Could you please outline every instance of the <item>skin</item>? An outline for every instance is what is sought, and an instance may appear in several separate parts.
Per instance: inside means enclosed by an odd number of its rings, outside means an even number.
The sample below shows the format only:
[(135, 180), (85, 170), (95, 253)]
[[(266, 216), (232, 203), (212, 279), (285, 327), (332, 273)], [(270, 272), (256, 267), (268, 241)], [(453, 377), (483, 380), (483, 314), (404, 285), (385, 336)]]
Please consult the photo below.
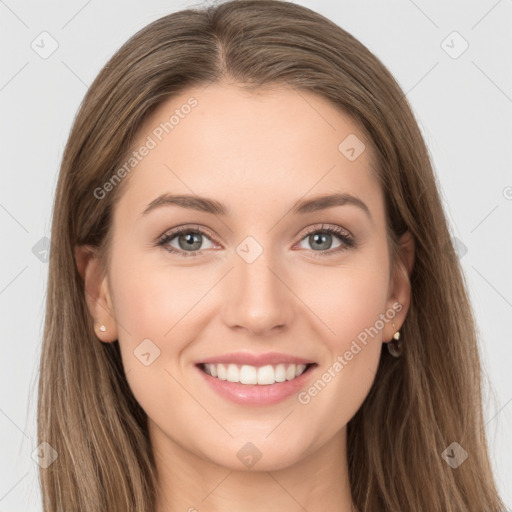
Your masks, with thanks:
[[(106, 276), (102, 277), (100, 261), (91, 247), (77, 247), (77, 264), (83, 276), (98, 338), (105, 343), (119, 340), (125, 372), (134, 395), (148, 416), (148, 426), (162, 490), (158, 497), (158, 512), (193, 511), (261, 511), (303, 510), (348, 512), (354, 510), (350, 493), (346, 457), (346, 427), (367, 396), (374, 379), (383, 342), (390, 341), (405, 319), (410, 301), (409, 277), (415, 256), (412, 238), (407, 234), (401, 239), (400, 258), (392, 267), (386, 235), (383, 192), (372, 168), (372, 148), (359, 126), (320, 96), (280, 86), (250, 94), (231, 83), (224, 82), (186, 91), (162, 104), (141, 127), (135, 147), (139, 147), (156, 126), (193, 96), (199, 103), (131, 172), (127, 185), (114, 209), (111, 254)], [(396, 303), (403, 307), (308, 404), (300, 404), (296, 395), (270, 406), (238, 405), (218, 395), (203, 382), (194, 365), (199, 359), (241, 350), (258, 353), (276, 351), (301, 356), (319, 363), (305, 388), (312, 384), (348, 350), (356, 337)], [(233, 215), (225, 217), (167, 205), (140, 216), (148, 204), (162, 193), (205, 195), (228, 205)], [(157, 245), (158, 237), (179, 225), (201, 226), (213, 235), (200, 236), (196, 257), (181, 257)], [(289, 211), (295, 201), (335, 192), (354, 194), (367, 205), (370, 216), (352, 203), (298, 216)], [(334, 252), (345, 243), (332, 234), (323, 245), (305, 234), (306, 227), (340, 226), (353, 235), (357, 246)], [(134, 356), (134, 349), (147, 337), (160, 349), (160, 355), (147, 367)], [(366, 150), (352, 162), (337, 147), (351, 133), (366, 144)], [(252, 236), (264, 250), (253, 263), (247, 263), (235, 249), (248, 236)], [(244, 467), (236, 453), (249, 441), (263, 454), (253, 468)], [(185, 252), (177, 236), (168, 245)]]

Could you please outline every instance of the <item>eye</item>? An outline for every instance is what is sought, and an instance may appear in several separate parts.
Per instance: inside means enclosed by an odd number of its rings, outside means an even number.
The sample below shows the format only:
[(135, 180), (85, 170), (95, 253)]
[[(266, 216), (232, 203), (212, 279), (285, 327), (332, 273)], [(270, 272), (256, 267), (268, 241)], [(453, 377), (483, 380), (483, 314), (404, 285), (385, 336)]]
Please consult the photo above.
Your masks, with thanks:
[[(210, 248), (212, 247), (202, 247), (202, 242), (201, 237), (205, 237), (209, 239), (209, 233), (208, 233), (202, 229), (182, 226), (164, 234), (159, 240), (158, 245), (163, 247), (170, 252), (186, 257), (198, 255), (198, 250)], [(172, 245), (171, 242), (175, 239), (178, 247)]]
[[(313, 248), (313, 252), (316, 252), (315, 256), (328, 256), (339, 253), (339, 252), (355, 246), (355, 240), (348, 231), (338, 226), (328, 226), (322, 225), (321, 227), (315, 226), (308, 229), (306, 233), (306, 236), (301, 239), (301, 243), (306, 242), (310, 244)], [(328, 250), (332, 248), (332, 242), (333, 236), (341, 241), (333, 250)]]

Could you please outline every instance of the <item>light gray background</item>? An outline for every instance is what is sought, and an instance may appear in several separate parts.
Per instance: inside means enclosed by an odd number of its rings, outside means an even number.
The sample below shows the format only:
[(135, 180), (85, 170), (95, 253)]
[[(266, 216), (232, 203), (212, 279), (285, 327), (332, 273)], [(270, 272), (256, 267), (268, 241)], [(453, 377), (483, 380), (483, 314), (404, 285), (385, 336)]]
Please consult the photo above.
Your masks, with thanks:
[[(387, 1), (297, 1), (319, 12), (356, 36), (385, 63), (400, 83), (412, 105), (431, 152), (452, 231), (456, 239), (479, 328), (483, 364), (495, 392), (485, 389), (485, 415), (490, 451), (500, 491), (508, 506), (512, 505), (512, 324), (512, 120), (512, 0), (452, 1), (401, 0)], [(0, 224), (2, 231), (2, 259), (0, 267), (0, 300), (2, 315), (2, 338), (0, 362), (0, 511), (41, 510), (37, 466), (30, 456), (37, 445), (35, 416), (37, 383), (47, 278), (43, 237), (49, 237), (53, 196), (62, 153), (76, 110), (87, 88), (109, 57), (136, 31), (162, 15), (201, 3), (155, 0), (150, 2), (81, 0), (47, 2), (0, 0), (0, 60), (1, 154)], [(33, 41), (41, 47), (42, 31), (46, 31), (59, 43), (56, 51), (45, 60), (30, 47)], [(470, 47), (455, 59), (465, 42), (452, 32), (457, 31)], [(45, 49), (50, 49), (50, 39), (45, 39)]]

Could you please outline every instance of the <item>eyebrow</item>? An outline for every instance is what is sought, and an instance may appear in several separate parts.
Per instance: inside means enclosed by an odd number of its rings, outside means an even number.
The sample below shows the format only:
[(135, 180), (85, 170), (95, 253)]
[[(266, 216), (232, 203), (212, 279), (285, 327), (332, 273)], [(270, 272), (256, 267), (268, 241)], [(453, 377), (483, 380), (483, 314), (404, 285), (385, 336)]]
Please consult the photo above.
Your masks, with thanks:
[[(146, 215), (153, 210), (159, 207), (173, 205), (206, 213), (222, 216), (231, 216), (232, 212), (228, 206), (216, 200), (195, 195), (181, 195), (163, 194), (158, 197), (149, 203), (140, 216)], [(291, 208), (292, 213), (301, 215), (318, 211), (338, 206), (351, 205), (355, 206), (363, 210), (370, 219), (372, 219), (369, 209), (363, 201), (355, 196), (345, 193), (334, 194), (318, 196), (310, 199), (297, 201)]]

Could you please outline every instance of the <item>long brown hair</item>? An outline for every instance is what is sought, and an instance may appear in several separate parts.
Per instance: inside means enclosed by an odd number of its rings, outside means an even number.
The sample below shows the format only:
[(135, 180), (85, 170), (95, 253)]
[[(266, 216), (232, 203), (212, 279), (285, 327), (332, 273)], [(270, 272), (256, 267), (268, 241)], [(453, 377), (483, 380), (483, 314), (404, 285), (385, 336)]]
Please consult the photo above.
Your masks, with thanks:
[[(383, 349), (375, 381), (366, 400), (349, 423), (347, 447), (352, 497), (360, 512), (392, 511), (473, 512), (505, 510), (496, 490), (488, 455), (482, 414), (481, 371), (475, 327), (458, 259), (454, 251), (426, 146), (405, 95), (384, 65), (360, 42), (328, 19), (300, 5), (276, 0), (235, 0), (199, 9), (184, 10), (160, 18), (138, 32), (121, 47), (100, 72), (81, 103), (64, 152), (54, 203), (46, 314), (38, 395), (38, 442), (47, 442), (59, 455), (54, 463), (39, 471), (45, 512), (80, 510), (89, 512), (154, 511), (158, 484), (146, 426), (146, 415), (133, 396), (123, 372), (118, 342), (102, 344), (95, 335), (82, 281), (74, 258), (76, 245), (89, 244), (108, 254), (112, 209), (127, 180), (100, 199), (93, 194), (120, 167), (141, 124), (162, 102), (192, 86), (216, 82), (226, 77), (249, 89), (280, 83), (321, 95), (353, 118), (369, 136), (377, 156), (377, 170), (385, 195), (390, 251), (395, 254), (398, 237), (408, 230), (415, 238), (415, 261), (411, 276), (412, 302), (402, 330), (405, 351), (396, 359)], [(455, 440), (470, 454), (458, 468), (451, 468), (440, 455)]]

